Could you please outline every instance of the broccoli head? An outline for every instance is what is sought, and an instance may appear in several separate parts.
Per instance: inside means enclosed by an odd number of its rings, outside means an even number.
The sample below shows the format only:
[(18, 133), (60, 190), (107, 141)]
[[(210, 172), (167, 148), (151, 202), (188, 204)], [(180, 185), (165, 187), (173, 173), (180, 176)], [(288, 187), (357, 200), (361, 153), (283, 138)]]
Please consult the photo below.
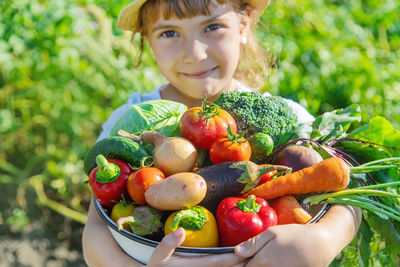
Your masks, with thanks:
[(281, 136), (294, 128), (297, 124), (297, 117), (293, 112), (292, 108), (279, 96), (264, 96), (257, 92), (247, 92), (229, 91), (219, 95), (215, 102), (218, 106), (231, 114), (238, 124), (238, 131), (241, 132), (246, 131), (246, 137), (258, 132), (263, 132), (271, 136), (275, 144), (277, 144)]

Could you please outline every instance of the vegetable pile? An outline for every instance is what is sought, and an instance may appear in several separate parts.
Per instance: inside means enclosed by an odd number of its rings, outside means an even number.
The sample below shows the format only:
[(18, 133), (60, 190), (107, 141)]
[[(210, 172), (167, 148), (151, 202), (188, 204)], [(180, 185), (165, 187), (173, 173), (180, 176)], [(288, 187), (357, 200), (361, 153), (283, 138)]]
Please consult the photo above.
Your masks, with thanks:
[(368, 124), (354, 128), (351, 123), (360, 121), (358, 107), (354, 105), (342, 110), (338, 110), (318, 116), (312, 125), (297, 123), (297, 118), (289, 106), (280, 97), (265, 97), (258, 93), (227, 92), (220, 95), (214, 104), (203, 100), (202, 106), (188, 109), (183, 104), (162, 100), (149, 101), (133, 106), (119, 121), (112, 130), (112, 136), (97, 142), (88, 153), (84, 164), (94, 196), (108, 213), (121, 231), (126, 231), (158, 241), (165, 235), (182, 226), (186, 231), (186, 239), (182, 246), (204, 247), (233, 246), (255, 236), (274, 225), (294, 223), (302, 224), (309, 223), (317, 213), (311, 206), (332, 203), (344, 204), (362, 207), (366, 220), (383, 220), (391, 226), (390, 231), (399, 235), (400, 223), (400, 196), (394, 186), (399, 186), (400, 150), (400, 131), (384, 132), (384, 118), (375, 118)]

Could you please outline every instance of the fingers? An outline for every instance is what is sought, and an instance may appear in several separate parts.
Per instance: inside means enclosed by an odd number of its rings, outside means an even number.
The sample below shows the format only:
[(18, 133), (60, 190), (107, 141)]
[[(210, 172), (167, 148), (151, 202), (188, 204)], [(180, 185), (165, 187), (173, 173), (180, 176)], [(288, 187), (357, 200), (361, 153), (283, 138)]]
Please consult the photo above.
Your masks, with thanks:
[(255, 254), (264, 246), (275, 237), (275, 233), (274, 232), (267, 229), (267, 230), (260, 234), (240, 244), (235, 247), (235, 254), (241, 257), (251, 257)]
[(168, 258), (171, 256), (177, 246), (178, 247), (185, 239), (185, 230), (182, 228), (180, 226), (177, 230), (170, 234), (164, 237), (159, 244), (155, 249), (149, 261), (147, 266), (161, 266), (162, 262), (163, 262)]
[(247, 266), (248, 260), (248, 259), (245, 260), (239, 263), (232, 266), (233, 267), (242, 267)]
[(180, 266), (201, 267), (206, 263), (208, 267), (233, 266), (239, 267), (245, 265), (246, 258), (237, 255), (233, 253), (227, 253), (212, 255), (193, 257), (187, 257), (171, 256), (176, 248), (185, 241), (185, 230), (180, 227), (174, 232), (164, 237), (160, 243), (155, 249), (147, 265), (151, 267), (160, 266), (172, 266), (176, 267)]
[(188, 267), (186, 266), (195, 267), (205, 267), (203, 266), (212, 267), (237, 266), (244, 266), (244, 264), (240, 264), (247, 259), (240, 257), (233, 253), (222, 253), (222, 254), (194, 257), (181, 257), (173, 262), (171, 266), (178, 267), (182, 266), (183, 267)]

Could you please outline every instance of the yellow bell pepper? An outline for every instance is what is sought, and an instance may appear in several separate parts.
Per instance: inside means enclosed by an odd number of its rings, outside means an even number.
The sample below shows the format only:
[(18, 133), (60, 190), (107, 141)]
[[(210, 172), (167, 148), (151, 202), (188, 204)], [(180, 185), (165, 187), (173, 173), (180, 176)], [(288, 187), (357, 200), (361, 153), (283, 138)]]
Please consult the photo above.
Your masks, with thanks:
[(179, 227), (183, 227), (186, 232), (186, 236), (184, 241), (180, 246), (197, 247), (217, 247), (219, 244), (218, 229), (216, 221), (214, 215), (208, 210), (201, 206), (196, 206), (191, 208), (174, 212), (167, 219), (165, 223), (164, 231), (165, 235), (169, 234), (176, 230)]

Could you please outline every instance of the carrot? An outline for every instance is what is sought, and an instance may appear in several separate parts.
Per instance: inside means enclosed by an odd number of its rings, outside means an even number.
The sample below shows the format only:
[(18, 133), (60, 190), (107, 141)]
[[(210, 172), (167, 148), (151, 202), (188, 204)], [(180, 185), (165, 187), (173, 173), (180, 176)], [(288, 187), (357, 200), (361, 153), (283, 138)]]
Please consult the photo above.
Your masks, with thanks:
[(399, 158), (391, 158), (383, 159), (371, 162), (355, 167), (349, 167), (341, 158), (336, 157), (332, 158), (329, 158), (311, 166), (289, 174), (278, 177), (254, 188), (246, 193), (244, 197), (253, 194), (257, 197), (268, 199), (271, 199), (287, 195), (292, 195), (308, 193), (329, 192), (341, 190), (348, 186), (350, 179), (350, 173), (363, 173), (381, 170), (400, 166), (399, 164), (389, 165), (378, 165), (390, 161), (399, 161)]
[(252, 194), (258, 197), (269, 199), (287, 195), (307, 193), (337, 191), (346, 188), (350, 180), (350, 168), (341, 158), (330, 158), (311, 166), (292, 173), (287, 175), (281, 176), (274, 179), (254, 188), (245, 194), (245, 196)]
[(312, 219), (312, 216), (305, 210), (302, 207), (298, 202), (295, 197), (290, 195), (288, 196), (284, 196), (279, 198), (275, 200), (271, 206), (276, 212), (278, 217), (278, 223), (279, 225), (295, 223), (296, 224), (304, 224), (308, 222)]

